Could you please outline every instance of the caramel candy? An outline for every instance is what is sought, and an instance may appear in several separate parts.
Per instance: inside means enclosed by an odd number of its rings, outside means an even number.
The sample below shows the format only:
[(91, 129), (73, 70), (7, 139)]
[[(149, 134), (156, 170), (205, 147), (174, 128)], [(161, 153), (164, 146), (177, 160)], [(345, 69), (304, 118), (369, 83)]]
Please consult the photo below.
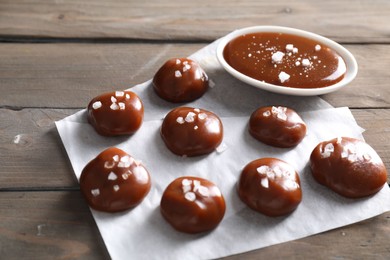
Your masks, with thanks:
[(161, 129), (161, 136), (167, 147), (175, 154), (183, 156), (196, 156), (211, 153), (215, 148), (219, 146), (223, 138), (223, 126), (221, 121), (218, 116), (211, 112), (206, 110), (188, 107), (180, 107), (170, 111), (164, 118)]
[(387, 180), (387, 171), (384, 164), (379, 156), (372, 147), (363, 141), (348, 137), (340, 137), (331, 140), (319, 143), (314, 149), (311, 154), (310, 161), (310, 165), (313, 177), (316, 181), (343, 196), (351, 198), (358, 198), (368, 196), (376, 193), (383, 187)]
[(116, 91), (112, 92), (106, 93), (92, 99), (88, 106), (88, 121), (100, 135), (109, 136), (126, 135), (130, 135), (136, 132), (141, 127), (144, 113), (144, 108), (141, 100), (136, 94), (130, 91)]
[(169, 60), (158, 70), (153, 79), (153, 86), (156, 93), (162, 98), (170, 102), (178, 103), (183, 102), (189, 102), (200, 98), (207, 90), (209, 86), (208, 76), (196, 62), (187, 58), (174, 58)]
[(149, 174), (145, 167), (124, 151), (114, 147), (112, 147), (105, 150), (86, 165), (81, 174), (80, 181), (80, 188), (89, 205), (95, 210), (109, 212), (117, 212), (126, 210), (137, 206), (144, 198), (148, 193), (151, 187), (151, 182)]
[(176, 178), (173, 182), (169, 184), (163, 194), (161, 201), (160, 209), (163, 216), (176, 230), (187, 233), (197, 233), (209, 231), (217, 227), (222, 220), (225, 212), (225, 203), (224, 198), (219, 189), (216, 185), (206, 179), (195, 177), (187, 177)]
[(301, 202), (302, 194), (299, 176), (292, 166), (281, 160), (274, 158), (262, 158), (253, 161), (246, 165), (241, 173), (238, 185), (238, 194), (242, 201), (254, 210), (269, 216), (279, 216), (288, 214), (295, 210)]
[(293, 110), (289, 108), (272, 106), (273, 107), (262, 107), (253, 112), (250, 118), (249, 125), (249, 131), (252, 136), (258, 140), (264, 143), (272, 146), (286, 148), (296, 146), (302, 141), (306, 134), (306, 125), (299, 115)]

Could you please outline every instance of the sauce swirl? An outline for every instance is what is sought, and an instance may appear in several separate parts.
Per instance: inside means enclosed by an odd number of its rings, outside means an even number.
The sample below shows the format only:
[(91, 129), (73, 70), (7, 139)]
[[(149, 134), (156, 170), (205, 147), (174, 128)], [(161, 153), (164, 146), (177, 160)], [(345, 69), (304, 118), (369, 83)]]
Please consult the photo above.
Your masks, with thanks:
[(346, 64), (342, 57), (332, 49), (314, 40), (307, 38), (290, 34), (267, 32), (246, 34), (238, 37), (229, 42), (224, 49), (223, 54), (224, 58), (228, 64), (238, 71), (252, 78), (272, 84), (282, 86), (294, 88), (320, 88), (332, 85), (342, 80), (346, 72)]

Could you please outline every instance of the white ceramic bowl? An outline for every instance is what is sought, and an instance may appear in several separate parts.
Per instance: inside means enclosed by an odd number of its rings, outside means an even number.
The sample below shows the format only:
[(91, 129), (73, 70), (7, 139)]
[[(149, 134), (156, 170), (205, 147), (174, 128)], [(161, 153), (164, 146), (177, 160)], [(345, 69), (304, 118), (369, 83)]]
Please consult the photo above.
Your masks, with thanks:
[[(340, 89), (352, 81), (357, 76), (358, 66), (356, 60), (352, 54), (349, 51), (339, 44), (327, 38), (313, 33), (301, 30), (287, 27), (271, 26), (254, 26), (240, 29), (232, 32), (222, 38), (217, 48), (217, 58), (226, 71), (238, 79), (248, 84), (264, 90), (276, 93), (299, 96), (310, 96), (326, 94)], [(239, 36), (252, 33), (257, 33), (260, 32), (271, 32), (291, 34), (315, 40), (329, 47), (338, 53), (344, 60), (346, 64), (346, 74), (342, 80), (330, 86), (318, 88), (294, 88), (276, 85), (263, 82), (250, 77), (237, 71), (226, 62), (223, 55), (223, 51), (226, 45), (232, 40)]]

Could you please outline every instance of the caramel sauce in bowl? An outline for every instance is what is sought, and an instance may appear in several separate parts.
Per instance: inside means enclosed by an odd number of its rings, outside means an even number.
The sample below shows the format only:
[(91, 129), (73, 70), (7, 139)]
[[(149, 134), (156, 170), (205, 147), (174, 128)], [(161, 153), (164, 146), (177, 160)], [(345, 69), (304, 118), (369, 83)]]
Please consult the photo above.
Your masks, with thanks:
[(264, 90), (276, 93), (299, 96), (310, 96), (326, 94), (336, 91), (350, 83), (357, 76), (358, 66), (356, 60), (350, 52), (339, 44), (325, 37), (309, 32), (293, 28), (274, 26), (256, 26), (240, 29), (232, 32), (221, 39), (217, 49), (217, 57), (223, 68), (234, 77), (248, 84)]

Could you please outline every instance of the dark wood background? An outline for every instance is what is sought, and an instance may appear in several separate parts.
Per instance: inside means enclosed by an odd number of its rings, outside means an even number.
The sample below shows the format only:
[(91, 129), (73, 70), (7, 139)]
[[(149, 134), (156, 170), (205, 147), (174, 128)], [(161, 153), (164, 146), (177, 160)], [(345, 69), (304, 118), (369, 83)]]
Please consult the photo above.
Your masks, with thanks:
[[(390, 170), (390, 0), (356, 1), (352, 0), (242, 1), (192, 1), (58, 0), (0, 0), (0, 259), (110, 259), (87, 205), (81, 195), (65, 151), (54, 125), (54, 120), (59, 120), (85, 107), (91, 98), (103, 92), (116, 89), (125, 89), (150, 79), (165, 60), (172, 57), (187, 56), (216, 39), (237, 28), (256, 25), (277, 25), (294, 27), (318, 33), (341, 43), (355, 55), (359, 65), (359, 75), (349, 86), (339, 91), (321, 97), (336, 107), (349, 106), (359, 125), (366, 129), (364, 136), (369, 144), (375, 148)], [(390, 212), (369, 220), (299, 240), (231, 257), (229, 259), (311, 258), (322, 259), (390, 259)]]

